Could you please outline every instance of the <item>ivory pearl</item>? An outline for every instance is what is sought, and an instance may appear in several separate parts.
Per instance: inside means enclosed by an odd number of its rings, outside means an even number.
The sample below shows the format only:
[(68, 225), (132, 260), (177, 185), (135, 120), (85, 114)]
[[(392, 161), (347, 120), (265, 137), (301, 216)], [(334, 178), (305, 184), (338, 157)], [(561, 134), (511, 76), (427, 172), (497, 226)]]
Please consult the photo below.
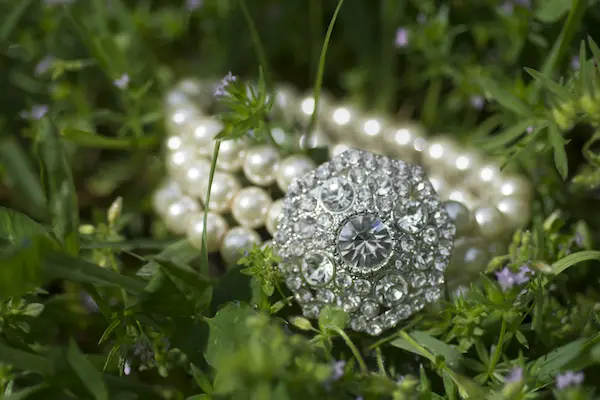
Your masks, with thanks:
[[(228, 225), (225, 219), (221, 216), (213, 212), (207, 212), (207, 227), (206, 232), (207, 252), (211, 253), (219, 250), (223, 237), (227, 231)], [(193, 246), (200, 250), (202, 249), (202, 237), (204, 229), (204, 213), (199, 212), (191, 214), (188, 221), (186, 234), (189, 241)]]
[(353, 148), (353, 146), (348, 143), (344, 142), (341, 142), (329, 147), (329, 151), (331, 159), (332, 158), (337, 156), (343, 153), (351, 148)]
[(392, 126), (383, 131), (383, 140), (386, 146), (387, 151), (391, 156), (398, 157), (403, 159), (412, 158), (415, 152), (414, 143), (415, 139), (425, 136), (421, 127), (415, 124), (405, 123), (407, 124)]
[(250, 228), (258, 228), (264, 225), (269, 208), (272, 202), (271, 196), (262, 188), (254, 187), (248, 187), (239, 191), (233, 200), (232, 207), (232, 213), (234, 217), (240, 225)]
[(247, 179), (253, 184), (261, 186), (268, 186), (274, 183), (276, 171), (280, 157), (278, 150), (274, 146), (268, 145), (262, 145), (260, 146), (252, 147), (247, 150), (243, 162), (243, 172)]
[(176, 182), (172, 180), (167, 180), (160, 185), (154, 193), (152, 198), (152, 202), (155, 212), (164, 217), (168, 211), (168, 207), (175, 201), (183, 196), (182, 190)]
[(212, 156), (215, 142), (214, 139), (223, 129), (223, 123), (212, 117), (198, 117), (191, 120), (186, 125), (182, 127), (181, 134), (185, 138), (196, 147), (198, 153), (205, 156)]
[(176, 151), (167, 153), (167, 168), (173, 176), (179, 176), (183, 172), (184, 174), (188, 167), (188, 166), (198, 159), (198, 155), (195, 148), (193, 146), (185, 145), (180, 147)]
[(274, 236), (277, 230), (278, 224), (280, 220), (282, 213), (283, 201), (284, 200), (280, 199), (273, 202), (269, 208), (266, 219), (266, 227), (268, 232), (273, 236)]
[[(240, 184), (236, 178), (232, 174), (220, 171), (215, 171), (211, 189), (210, 201), (208, 207), (212, 211), (221, 213), (229, 211), (233, 199), (240, 189)], [(206, 190), (201, 196), (204, 203), (206, 203)]]
[(499, 185), (499, 191), (502, 196), (520, 197), (526, 200), (530, 200), (533, 194), (531, 184), (521, 176), (508, 176), (500, 179)]
[(360, 144), (373, 146), (376, 142), (381, 147), (383, 132), (386, 127), (386, 123), (383, 119), (374, 117), (366, 117), (361, 119), (354, 134), (354, 139)]
[(168, 228), (175, 233), (182, 234), (186, 232), (188, 220), (191, 214), (200, 210), (198, 203), (188, 196), (183, 196), (168, 206), (165, 218), (165, 222)]
[(197, 107), (191, 104), (185, 104), (185, 103), (179, 107), (176, 107), (170, 111), (168, 113), (166, 121), (166, 130), (169, 135), (174, 135), (179, 134), (182, 129), (184, 129), (184, 126), (194, 119), (199, 117), (200, 111)]
[(247, 146), (246, 142), (237, 138), (236, 140), (228, 140), (221, 142), (219, 152), (217, 159), (217, 167), (222, 170), (229, 172), (237, 172), (242, 166), (244, 157)]
[(285, 85), (277, 86), (274, 102), (274, 113), (281, 115), (286, 119), (292, 119), (295, 115), (294, 111), (298, 106), (298, 94), (295, 89), (289, 86)]
[(245, 250), (250, 250), (254, 244), (259, 245), (262, 241), (259, 234), (255, 231), (251, 229), (243, 227), (235, 227), (227, 232), (223, 239), (220, 250), (221, 255), (227, 265), (234, 265), (242, 257)]
[(490, 260), (490, 255), (484, 242), (480, 238), (464, 237), (456, 240), (450, 261), (446, 273), (450, 286), (457, 286), (461, 284), (468, 284), (470, 280), (476, 278), (480, 273), (485, 271)]
[(508, 196), (506, 197), (502, 197), (496, 204), (497, 209), (502, 213), (506, 220), (508, 225), (514, 230), (519, 228), (523, 228), (529, 221), (531, 214), (531, 210), (530, 201), (516, 196)]
[(299, 142), (299, 146), (302, 150), (318, 148), (323, 147), (328, 147), (330, 144), (330, 139), (324, 130), (318, 128), (309, 134), (305, 134), (301, 136)]
[(311, 171), (316, 167), (314, 162), (308, 157), (304, 155), (291, 155), (281, 161), (277, 170), (276, 176), (276, 180), (281, 190), (285, 192), (291, 182), (295, 178), (299, 178)]
[(204, 159), (199, 159), (189, 165), (182, 178), (182, 187), (185, 192), (192, 196), (197, 197), (205, 196), (209, 179), (211, 166), (209, 161)]
[(442, 203), (446, 211), (455, 224), (457, 237), (465, 236), (472, 230), (473, 226), (473, 216), (467, 207), (463, 203), (452, 200)]
[(503, 222), (505, 218), (501, 212), (494, 206), (480, 206), (474, 210), (473, 214), (480, 234), (487, 239), (495, 239), (501, 236), (504, 231), (504, 224)]

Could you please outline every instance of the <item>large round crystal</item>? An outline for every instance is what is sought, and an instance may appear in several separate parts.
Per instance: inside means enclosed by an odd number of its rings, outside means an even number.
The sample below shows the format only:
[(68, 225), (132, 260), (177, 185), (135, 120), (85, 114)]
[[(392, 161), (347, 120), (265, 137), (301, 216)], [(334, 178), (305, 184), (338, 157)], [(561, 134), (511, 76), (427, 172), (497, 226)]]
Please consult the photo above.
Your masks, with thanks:
[(390, 232), (380, 219), (372, 215), (359, 215), (348, 220), (343, 226), (339, 233), (338, 240), (338, 248), (343, 261), (350, 267), (358, 270), (367, 272), (381, 265), (388, 257), (392, 251), (392, 238)]
[(333, 278), (335, 274), (335, 266), (332, 260), (327, 256), (321, 253), (315, 252), (309, 252), (303, 259), (301, 266), (301, 272), (306, 282), (310, 285), (316, 287), (321, 287), (327, 285)]
[(320, 196), (324, 207), (330, 211), (337, 212), (341, 212), (349, 208), (352, 204), (354, 200), (354, 190), (352, 185), (348, 180), (341, 178), (331, 178), (322, 185)]

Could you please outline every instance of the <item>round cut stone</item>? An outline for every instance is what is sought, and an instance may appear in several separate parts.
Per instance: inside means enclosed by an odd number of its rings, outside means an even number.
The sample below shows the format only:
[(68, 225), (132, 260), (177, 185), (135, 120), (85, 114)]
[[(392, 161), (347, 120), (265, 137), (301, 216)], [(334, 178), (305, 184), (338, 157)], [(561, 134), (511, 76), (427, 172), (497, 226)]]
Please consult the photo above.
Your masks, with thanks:
[(349, 208), (353, 203), (355, 195), (353, 186), (348, 180), (341, 178), (332, 178), (323, 184), (320, 195), (323, 206), (327, 209), (333, 212), (342, 212)]
[(359, 215), (348, 220), (343, 226), (339, 233), (338, 240), (338, 248), (343, 261), (352, 268), (360, 270), (370, 270), (379, 266), (385, 261), (391, 253), (393, 245), (391, 235), (387, 227), (383, 224), (381, 220), (372, 215)]
[(310, 286), (317, 287), (322, 287), (328, 284), (333, 278), (335, 274), (335, 266), (332, 260), (327, 256), (321, 253), (311, 252), (306, 255), (302, 261), (301, 270), (303, 276), (305, 280)]
[(428, 221), (428, 213), (426, 208), (421, 204), (417, 202), (411, 202), (407, 203), (399, 202), (396, 206), (394, 212), (397, 225), (401, 230), (407, 233), (414, 234), (420, 232), (426, 225)]

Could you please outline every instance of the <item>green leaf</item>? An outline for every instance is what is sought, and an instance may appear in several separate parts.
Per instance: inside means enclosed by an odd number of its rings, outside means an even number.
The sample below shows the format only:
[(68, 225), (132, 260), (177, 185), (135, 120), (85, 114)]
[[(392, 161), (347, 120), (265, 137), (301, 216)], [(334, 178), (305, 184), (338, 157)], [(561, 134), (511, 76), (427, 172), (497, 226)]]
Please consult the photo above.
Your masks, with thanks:
[(0, 362), (10, 365), (14, 368), (38, 373), (46, 376), (51, 375), (54, 371), (53, 361), (43, 356), (33, 353), (21, 350), (15, 349), (1, 342), (0, 343)]
[(0, 141), (0, 162), (6, 175), (10, 181), (10, 184), (19, 196), (19, 200), (23, 202), (29, 214), (37, 217), (46, 218), (46, 205), (47, 201), (38, 177), (28, 158), (27, 154), (19, 143), (13, 138), (7, 138)]
[(575, 253), (569, 255), (553, 263), (551, 267), (554, 274), (558, 275), (570, 267), (581, 262), (593, 260), (600, 261), (600, 251), (594, 251), (591, 250), (587, 251), (582, 251)]
[(169, 277), (165, 272), (159, 271), (151, 279), (144, 291), (140, 296), (140, 301), (142, 309), (149, 314), (166, 316), (171, 317), (188, 317), (196, 314), (196, 309), (194, 305)]
[(566, 179), (568, 175), (568, 162), (566, 153), (565, 148), (565, 141), (560, 131), (557, 126), (553, 124), (548, 127), (548, 139), (553, 147), (554, 151), (554, 160), (556, 167), (560, 174), (563, 179)]
[(209, 336), (207, 346), (204, 355), (208, 364), (214, 368), (218, 369), (219, 363), (224, 359), (235, 353), (244, 346), (247, 346), (247, 340), (250, 336), (250, 332), (245, 325), (247, 319), (256, 313), (247, 305), (229, 303), (223, 308), (212, 318), (208, 318), (207, 322), (209, 326)]
[(528, 118), (506, 129), (501, 132), (488, 137), (483, 138), (478, 141), (484, 149), (490, 151), (504, 148), (509, 145), (520, 137), (526, 134), (527, 128), (530, 127), (537, 126), (539, 120), (536, 118)]
[(592, 52), (593, 58), (598, 62), (600, 62), (600, 48), (592, 38), (591, 36), (588, 36), (588, 43), (590, 48)]
[[(155, 257), (156, 259), (165, 260), (178, 264), (188, 264), (200, 256), (200, 252), (196, 248), (192, 247), (187, 239), (184, 239), (172, 244), (167, 247), (157, 255)], [(152, 260), (143, 266), (137, 273), (138, 276), (145, 277), (151, 277), (160, 267), (156, 261)]]
[(347, 313), (343, 310), (336, 307), (327, 306), (319, 313), (318, 323), (321, 330), (324, 334), (334, 334), (330, 328), (331, 327), (336, 327), (340, 330), (344, 330), (347, 325), (349, 321), (349, 317)]
[(103, 286), (120, 288), (134, 295), (138, 295), (145, 289), (145, 282), (141, 280), (122, 275), (112, 270), (98, 266), (89, 262), (62, 254), (50, 254), (46, 259), (44, 265), (44, 272), (49, 279), (64, 279), (76, 282), (87, 283)]
[(221, 306), (232, 301), (238, 301), (247, 303), (251, 301), (252, 297), (252, 278), (241, 273), (242, 266), (237, 266), (229, 269), (215, 284), (210, 308), (213, 315)]
[(559, 373), (566, 364), (578, 356), (578, 355), (588, 341), (588, 339), (582, 338), (560, 347), (541, 357), (536, 360), (531, 367), (531, 370), (533, 374), (543, 381), (553, 379), (555, 375)]
[[(455, 367), (459, 365), (463, 357), (460, 351), (455, 346), (449, 345), (435, 338), (424, 332), (414, 331), (410, 334), (414, 341), (432, 353), (435, 357), (442, 356), (448, 366)], [(406, 339), (398, 338), (390, 343), (393, 346), (414, 352), (417, 354), (422, 355), (420, 352), (416, 352), (414, 347)]]
[(198, 291), (201, 291), (210, 285), (212, 281), (194, 270), (187, 265), (173, 262), (166, 259), (162, 259), (156, 256), (155, 260), (164, 272), (173, 279), (175, 278)]
[(79, 251), (79, 236), (78, 232), (79, 224), (77, 197), (70, 166), (62, 143), (50, 121), (46, 118), (40, 121), (37, 140), (37, 149), (44, 171), (44, 180), (47, 186), (48, 206), (52, 224), (55, 233), (69, 254), (77, 255)]
[(137, 137), (130, 137), (122, 138), (112, 137), (105, 137), (95, 133), (72, 128), (67, 128), (62, 131), (62, 136), (64, 139), (74, 143), (79, 146), (97, 148), (118, 150), (147, 149), (155, 147), (158, 144), (156, 136), (139, 138)]
[(557, 22), (560, 19), (564, 17), (569, 10), (572, 4), (572, 0), (544, 0), (537, 4), (535, 10), (534, 17), (540, 21), (548, 24)]
[(81, 351), (74, 340), (70, 339), (66, 356), (68, 363), (79, 378), (82, 384), (84, 385), (95, 400), (109, 400), (109, 395), (102, 375)]
[(5, 46), (11, 34), (18, 24), (21, 19), (26, 13), (33, 0), (23, 0), (15, 3), (10, 12), (3, 18), (0, 24), (0, 44)]
[(0, 244), (3, 242), (7, 242), (11, 244), (19, 244), (28, 239), (38, 236), (45, 236), (50, 239), (47, 229), (26, 215), (10, 209), (6, 208), (0, 206)]
[(2, 399), (5, 400), (25, 400), (31, 395), (43, 389), (47, 388), (47, 384), (40, 384), (18, 391), (20, 392), (16, 392), (3, 396)]
[(526, 67), (523, 69), (535, 79), (541, 82), (542, 86), (546, 87), (550, 91), (556, 95), (561, 101), (566, 102), (573, 100), (573, 95), (566, 89), (561, 85), (544, 75), (537, 71)]
[(530, 105), (525, 102), (508, 91), (503, 89), (495, 82), (491, 79), (483, 76), (479, 76), (475, 78), (477, 82), (482, 89), (488, 95), (499, 103), (504, 108), (511, 111), (520, 116), (530, 117), (533, 115), (533, 111)]

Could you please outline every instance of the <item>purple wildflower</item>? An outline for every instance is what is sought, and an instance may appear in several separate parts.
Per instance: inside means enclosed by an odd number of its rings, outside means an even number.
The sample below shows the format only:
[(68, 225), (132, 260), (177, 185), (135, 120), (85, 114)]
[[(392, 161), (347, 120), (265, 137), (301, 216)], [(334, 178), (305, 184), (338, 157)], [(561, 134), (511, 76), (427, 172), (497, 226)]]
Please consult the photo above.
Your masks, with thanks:
[(403, 48), (407, 46), (409, 42), (409, 33), (408, 29), (402, 27), (397, 29), (396, 33), (395, 42), (396, 47), (401, 48)]
[(81, 299), (83, 308), (89, 313), (95, 313), (99, 311), (99, 308), (97, 304), (91, 296), (84, 292), (81, 292)]
[(482, 96), (478, 95), (475, 95), (470, 98), (470, 103), (474, 109), (481, 110), (484, 106), (484, 99)]
[(131, 366), (129, 362), (129, 361), (126, 360), (124, 363), (123, 368), (123, 372), (125, 375), (129, 375), (131, 372)]
[(200, 8), (204, 5), (204, 1), (202, 0), (186, 0), (186, 4), (185, 6), (187, 10), (192, 11), (196, 10)]
[(214, 94), (215, 97), (222, 97), (228, 95), (226, 88), (233, 82), (237, 81), (237, 77), (230, 72), (228, 72), (228, 73), (221, 81), (217, 86), (215, 89)]
[(581, 248), (583, 248), (585, 247), (585, 243), (583, 235), (582, 236), (581, 232), (576, 232), (574, 239), (574, 241), (577, 246)]
[(523, 370), (521, 367), (517, 367), (512, 370), (509, 373), (505, 378), (504, 382), (506, 383), (504, 384), (514, 383), (522, 381), (523, 377)]
[(125, 73), (113, 81), (114, 85), (121, 89), (124, 89), (129, 85), (130, 79), (129, 75), (126, 73)]
[(45, 57), (35, 66), (34, 73), (36, 76), (40, 76), (44, 74), (50, 70), (51, 67), (52, 69), (53, 64), (56, 59), (53, 55), (49, 55)]
[(529, 275), (532, 271), (526, 266), (522, 266), (517, 273), (513, 273), (510, 268), (506, 267), (500, 271), (496, 273), (497, 280), (501, 287), (504, 292), (512, 288), (516, 285), (526, 284), (530, 279)]
[(508, 15), (512, 15), (514, 12), (514, 4), (510, 1), (505, 1), (500, 7), (500, 11), (505, 14)]
[(24, 110), (19, 113), (20, 117), (24, 119), (38, 120), (44, 117), (50, 108), (46, 105), (40, 104), (42, 105), (36, 105), (32, 106), (31, 110)]
[(526, 132), (529, 134), (533, 132), (534, 128), (533, 126), (529, 126), (528, 128), (527, 126)]
[(579, 70), (581, 65), (580, 60), (578, 56), (575, 56), (571, 59), (570, 64), (571, 68), (574, 70)]
[(329, 379), (333, 381), (339, 380), (344, 374), (344, 370), (346, 365), (346, 361), (340, 360), (342, 361), (337, 361), (333, 363), (332, 368), (332, 373)]
[(578, 372), (576, 373), (572, 371), (567, 371), (562, 374), (558, 374), (556, 377), (556, 382), (557, 388), (561, 390), (571, 386), (578, 386), (582, 384), (584, 380), (584, 372)]

